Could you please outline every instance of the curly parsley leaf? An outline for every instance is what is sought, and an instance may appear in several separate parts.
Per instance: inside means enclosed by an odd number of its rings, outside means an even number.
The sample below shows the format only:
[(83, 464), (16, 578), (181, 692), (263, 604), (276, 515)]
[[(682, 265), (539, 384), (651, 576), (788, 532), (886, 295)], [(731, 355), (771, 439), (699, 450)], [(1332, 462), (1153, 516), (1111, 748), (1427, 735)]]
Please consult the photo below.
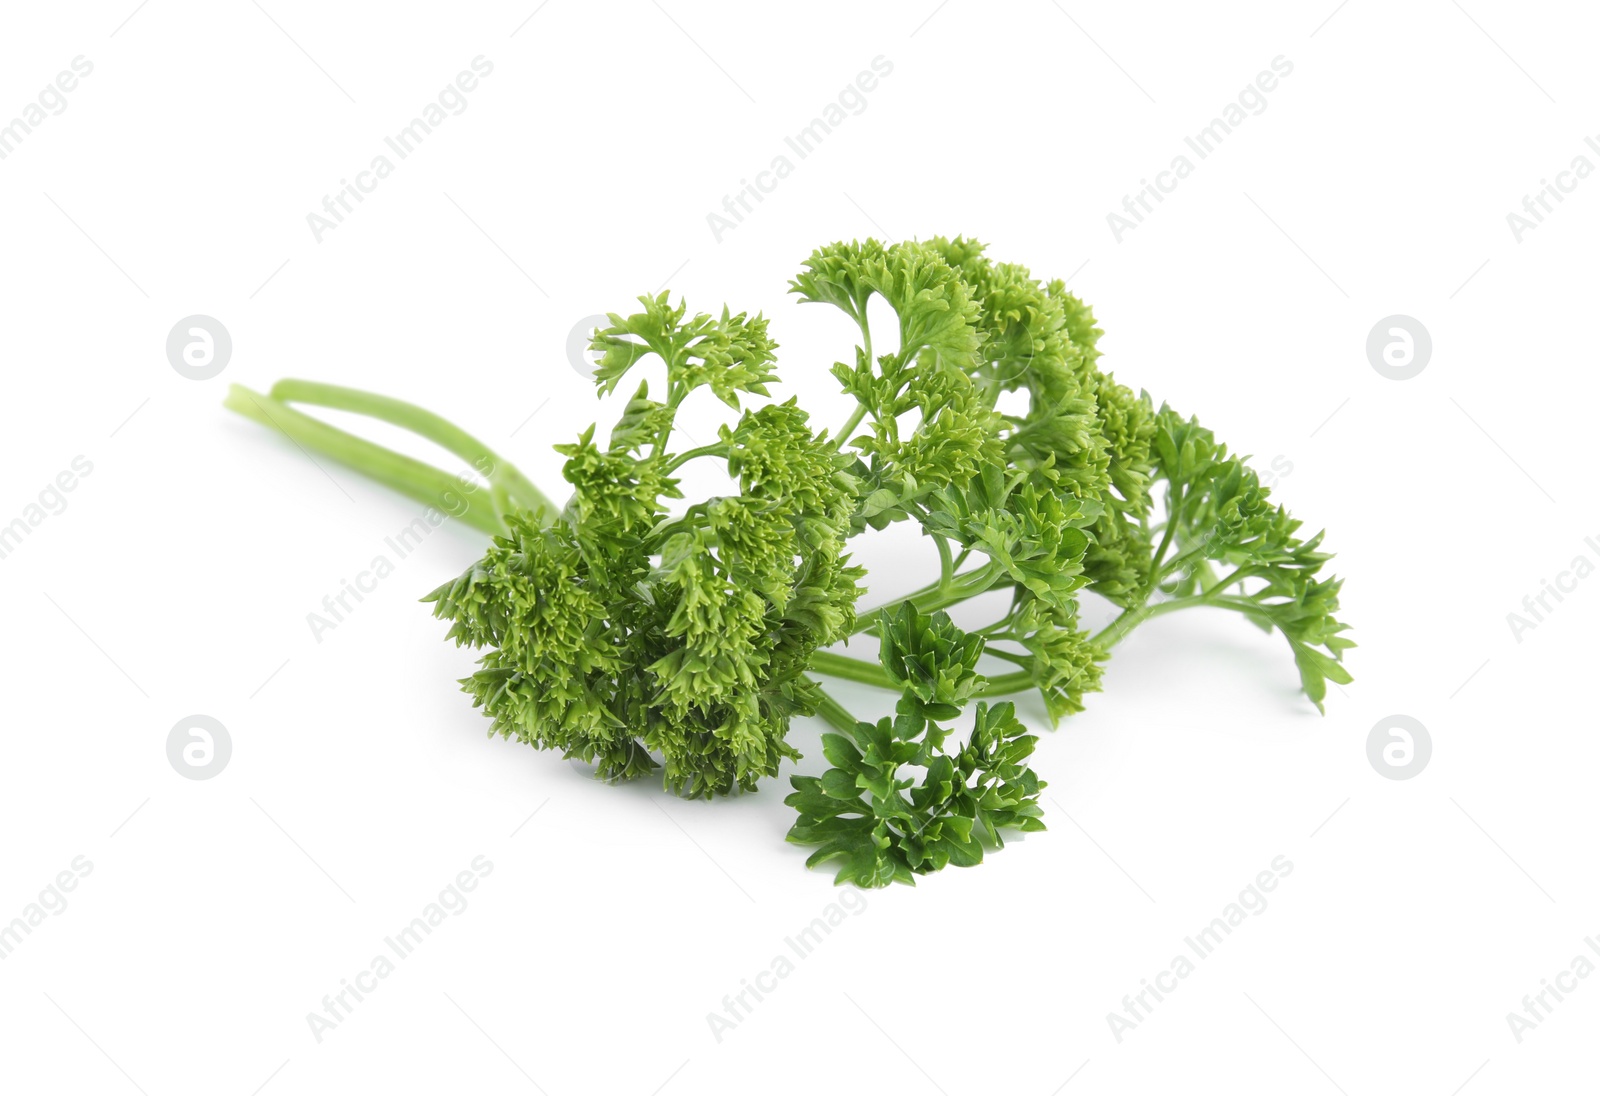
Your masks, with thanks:
[(980, 638), (960, 632), (943, 612), (923, 616), (907, 601), (887, 619), (882, 647), (882, 667), (905, 688), (894, 717), (864, 722), (823, 737), (824, 754), (832, 766), (820, 777), (791, 777), (795, 791), (784, 800), (800, 815), (788, 834), (789, 841), (818, 847), (807, 860), (807, 866), (839, 860), (836, 882), (874, 888), (896, 882), (914, 884), (915, 877), (949, 865), (972, 866), (982, 862), (985, 850), (1004, 847), (1003, 830), (1034, 831), (1045, 829), (1037, 799), (1045, 785), (1027, 764), (1036, 742), (1017, 718), (1012, 703), (976, 703), (972, 732), (957, 751), (944, 748), (950, 731), (940, 724), (956, 717), (983, 679), (974, 668), (984, 646)]

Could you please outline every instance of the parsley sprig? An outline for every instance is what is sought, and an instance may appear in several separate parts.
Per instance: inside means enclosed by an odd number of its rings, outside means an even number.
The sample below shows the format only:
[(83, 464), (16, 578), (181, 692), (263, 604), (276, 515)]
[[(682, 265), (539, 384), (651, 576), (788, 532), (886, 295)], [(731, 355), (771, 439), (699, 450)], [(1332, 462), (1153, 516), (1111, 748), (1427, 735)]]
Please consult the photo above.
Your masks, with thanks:
[[(992, 262), (974, 240), (939, 238), (885, 245), (873, 240), (832, 244), (814, 251), (790, 286), (802, 302), (832, 305), (853, 319), (861, 339), (830, 371), (856, 405), (838, 430), (821, 429), (796, 402), (772, 399), (777, 347), (761, 315), (693, 313), (661, 292), (593, 332), (598, 395), (611, 397), (642, 359), (665, 363), (666, 388), (657, 398), (641, 381), (602, 442), (592, 426), (560, 446), (570, 498), (559, 506), (478, 439), (413, 404), (350, 389), (288, 379), (263, 395), (235, 385), (227, 406), (430, 505), (460, 485), (443, 471), (330, 426), (296, 404), (361, 413), (411, 430), (472, 463), (487, 481), (455, 512), (493, 538), (483, 558), (426, 597), (455, 643), (480, 651), (479, 668), (461, 684), (496, 733), (592, 763), (602, 778), (620, 782), (657, 771), (673, 793), (702, 798), (753, 788), (800, 755), (787, 738), (793, 716), (817, 714), (829, 723), (823, 776), (794, 776), (792, 841), (818, 846), (810, 862), (839, 861), (838, 879), (870, 887), (981, 859), (1007, 831), (1042, 830), (1038, 777), (1028, 765), (1035, 743), (1006, 697), (1037, 691), (1052, 722), (1082, 709), (1113, 646), (1141, 622), (1190, 606), (1229, 609), (1288, 640), (1307, 696), (1321, 709), (1329, 682), (1348, 683), (1336, 579), (1323, 576), (1322, 534), (1306, 539), (1249, 466), (1204, 428), (1100, 370), (1094, 314), (1058, 281), (1040, 282), (1020, 265)], [(910, 596), (858, 613), (865, 572), (847, 554), (853, 536), (914, 521), (938, 553), (938, 576)], [(704, 387), (732, 410), (713, 444), (678, 445), (677, 416), (686, 397)], [(893, 717), (858, 720), (817, 679), (834, 677), (897, 693)], [(739, 493), (680, 502), (679, 470), (697, 459), (722, 463)], [(1086, 589), (1112, 602), (1121, 614), (1098, 634), (1081, 627), (1078, 601)], [(1000, 591), (995, 619), (965, 632), (945, 610)], [(876, 295), (894, 312), (895, 350), (875, 353), (868, 303)], [(859, 635), (877, 640), (876, 660), (832, 649)], [(970, 706), (972, 729), (954, 740), (953, 725)], [(985, 657), (1005, 672), (980, 673)]]

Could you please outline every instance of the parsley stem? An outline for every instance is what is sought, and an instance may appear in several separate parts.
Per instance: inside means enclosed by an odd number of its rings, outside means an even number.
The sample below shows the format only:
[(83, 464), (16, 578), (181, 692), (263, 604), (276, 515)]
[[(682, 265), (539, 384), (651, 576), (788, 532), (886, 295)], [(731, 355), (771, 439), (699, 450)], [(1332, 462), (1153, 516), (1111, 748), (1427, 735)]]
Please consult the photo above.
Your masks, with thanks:
[(828, 676), (886, 689), (894, 690), (900, 688), (890, 680), (880, 664), (826, 651), (817, 651), (812, 656), (809, 669)]
[(465, 490), (456, 476), (348, 433), (305, 414), (283, 402), (238, 385), (232, 385), (224, 404), (230, 409), (284, 434), (308, 455), (313, 452), (331, 458), (411, 498), (456, 517), (472, 527), (492, 535), (506, 531), (494, 507), (478, 492)]
[[(891, 680), (879, 664), (820, 650), (812, 655), (810, 668), (813, 672), (891, 691), (898, 691), (903, 687)], [(989, 698), (1015, 694), (1035, 687), (1034, 674), (1030, 668), (1018, 671), (988, 677), (985, 685), (974, 693), (974, 697)], [(1026, 656), (1013, 656), (1019, 661)]]
[(726, 444), (718, 442), (686, 451), (675, 456), (667, 465), (666, 470), (669, 474), (691, 460), (704, 456), (719, 456), (726, 457), (728, 452)]
[(1181, 486), (1172, 487), (1169, 509), (1162, 540), (1152, 558), (1150, 571), (1145, 585), (1153, 590), (1163, 572), (1162, 561), (1172, 541), (1178, 527), (1183, 499), (1183, 491)]
[(1091, 642), (1103, 648), (1109, 649), (1122, 639), (1137, 625), (1150, 615), (1151, 606), (1148, 603), (1126, 609), (1108, 625), (1092, 637)]
[(401, 427), (437, 444), (468, 463), (493, 485), (503, 486), (507, 495), (521, 506), (538, 513), (544, 521), (553, 520), (559, 508), (517, 469), (476, 438), (439, 416), (413, 404), (378, 394), (345, 387), (286, 378), (274, 385), (270, 394), (279, 403), (303, 403), (363, 414)]
[[(858, 400), (856, 407), (849, 418), (834, 437), (836, 450), (842, 450), (845, 445), (849, 443), (850, 436), (869, 411), (867, 405)], [(865, 359), (868, 363), (872, 363), (872, 337), (866, 311), (866, 300), (859, 301), (858, 309), (852, 313), (857, 322), (863, 337), (863, 350)]]
[(1212, 585), (1209, 589), (1205, 591), (1208, 595), (1220, 593), (1239, 584), (1247, 578), (1255, 577), (1263, 569), (1257, 566), (1247, 565), (1241, 565), (1232, 572)]
[[(1270, 622), (1270, 617), (1259, 602), (1249, 597), (1224, 593), (1238, 578), (1238, 574), (1200, 594), (1128, 607), (1107, 626), (1091, 638), (1092, 643), (1108, 649), (1123, 639), (1140, 623), (1168, 613), (1197, 606), (1227, 608)], [(818, 651), (812, 655), (811, 668), (816, 673), (892, 691), (899, 689), (878, 663), (826, 651)], [(1006, 696), (1035, 687), (1036, 683), (1031, 668), (990, 677), (987, 684), (973, 695), (982, 698)], [(970, 592), (941, 591), (940, 584), (934, 584), (900, 601), (910, 600), (924, 611), (947, 606), (974, 595)], [(858, 634), (874, 628), (882, 616), (894, 606), (890, 605), (873, 610), (859, 618)], [(1023, 665), (1028, 656), (990, 649), (986, 653)]]
[(854, 411), (835, 436), (836, 448), (842, 449), (844, 445), (848, 443), (851, 434), (865, 417), (867, 410), (866, 405), (858, 403)]
[(941, 576), (939, 582), (939, 589), (947, 592), (954, 575), (954, 564), (948, 541), (942, 536), (934, 535), (934, 540), (939, 554), (941, 565)]
[(942, 581), (930, 584), (915, 592), (858, 615), (856, 628), (852, 634), (862, 634), (874, 631), (882, 617), (901, 603), (909, 600), (921, 611), (927, 613), (970, 599), (997, 586), (1004, 577), (1004, 570), (992, 560), (971, 571), (958, 574), (947, 584)]
[(839, 732), (853, 732), (858, 720), (813, 679), (813, 684), (817, 684), (816, 714), (822, 718)]
[(1196, 566), (1196, 561), (1208, 558), (1209, 538), (1198, 546), (1175, 556), (1165, 566), (1161, 568), (1157, 576), (1157, 582), (1152, 584), (1152, 589), (1163, 579), (1172, 574), (1189, 570)]
[(1101, 631), (1092, 637), (1092, 643), (1109, 648), (1127, 636), (1136, 626), (1152, 618), (1190, 607), (1203, 606), (1227, 608), (1270, 621), (1270, 617), (1261, 603), (1247, 596), (1225, 594), (1226, 585), (1217, 584), (1205, 592), (1181, 598), (1149, 603), (1127, 609)]
[(971, 694), (976, 698), (988, 699), (1017, 694), (1037, 687), (1033, 672), (1024, 670), (988, 678), (986, 684)]
[(1245, 595), (1228, 595), (1219, 593), (1208, 597), (1207, 603), (1222, 608), (1228, 608), (1267, 623), (1276, 623), (1270, 611), (1272, 606)]

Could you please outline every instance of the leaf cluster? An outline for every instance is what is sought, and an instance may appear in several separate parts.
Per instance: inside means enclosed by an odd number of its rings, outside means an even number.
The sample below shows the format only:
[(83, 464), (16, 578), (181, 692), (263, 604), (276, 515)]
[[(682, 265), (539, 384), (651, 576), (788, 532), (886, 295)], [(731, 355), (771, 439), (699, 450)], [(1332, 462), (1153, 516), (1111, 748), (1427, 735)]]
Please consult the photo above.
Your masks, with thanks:
[(823, 751), (831, 766), (821, 777), (793, 777), (794, 792), (784, 800), (799, 813), (788, 840), (818, 847), (806, 864), (840, 861), (835, 881), (873, 888), (893, 882), (914, 883), (914, 877), (952, 865), (971, 866), (981, 863), (985, 849), (1003, 848), (1002, 830), (1035, 831), (1045, 829), (1037, 799), (1045, 785), (1027, 764), (1036, 742), (1016, 717), (1013, 703), (975, 704), (973, 730), (957, 751), (945, 748), (951, 730), (941, 724), (955, 719), (984, 679), (975, 669), (984, 641), (955, 627), (943, 611), (924, 616), (908, 601), (886, 619), (880, 651), (884, 670), (903, 690), (894, 715), (823, 736)]
[(462, 686), (493, 721), (491, 731), (591, 763), (605, 780), (626, 780), (662, 767), (665, 786), (685, 796), (706, 796), (753, 787), (797, 752), (785, 741), (790, 718), (813, 711), (817, 686), (804, 675), (812, 652), (847, 636), (853, 626), (861, 573), (844, 552), (858, 490), (843, 458), (815, 432), (793, 401), (748, 410), (722, 431), (714, 451), (740, 485), (739, 494), (706, 499), (670, 517), (666, 500), (681, 498), (671, 440), (677, 408), (691, 392), (704, 386), (737, 410), (745, 394), (766, 395), (774, 347), (761, 317), (687, 315), (662, 296), (640, 298), (644, 311), (611, 319), (594, 337), (601, 393), (613, 391), (627, 370), (653, 354), (667, 365), (667, 400), (657, 403), (641, 382), (603, 446), (591, 426), (573, 443), (558, 446), (573, 494), (557, 519), (547, 525), (513, 514), (482, 560), (428, 596), (455, 643), (485, 650), (478, 669)]

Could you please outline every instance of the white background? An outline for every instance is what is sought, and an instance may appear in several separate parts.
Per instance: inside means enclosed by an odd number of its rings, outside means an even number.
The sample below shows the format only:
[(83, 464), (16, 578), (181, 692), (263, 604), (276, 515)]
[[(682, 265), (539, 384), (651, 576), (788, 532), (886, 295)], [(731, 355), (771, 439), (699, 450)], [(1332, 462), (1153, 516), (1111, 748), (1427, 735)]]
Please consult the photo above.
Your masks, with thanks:
[[(18, 915), (79, 854), (94, 870), (0, 966), (0, 1088), (33, 1092), (811, 1092), (822, 1086), (956, 1093), (1517, 1093), (1592, 1089), (1600, 978), (1588, 979), (1519, 1044), (1505, 1018), (1600, 935), (1592, 666), (1600, 579), (1587, 579), (1518, 643), (1505, 618), (1600, 536), (1593, 486), (1594, 260), (1600, 181), (1588, 179), (1519, 243), (1505, 218), (1598, 134), (1595, 16), (1578, 5), (1432, 2), (1196, 5), (624, 2), (353, 5), (123, 2), (7, 6), (0, 29), (0, 121), (17, 113), (80, 54), (95, 70), (0, 166), (4, 375), (0, 523), (10, 522), (79, 454), (94, 470), (0, 567), (7, 698), (0, 790), (0, 922)], [(846, 410), (825, 368), (850, 350), (849, 321), (786, 296), (787, 280), (814, 245), (868, 234), (973, 234), (1095, 305), (1108, 369), (1204, 421), (1237, 449), (1293, 465), (1278, 494), (1339, 553), (1355, 678), (1319, 715), (1300, 695), (1288, 649), (1230, 614), (1181, 614), (1146, 625), (1118, 651), (1089, 709), (1040, 742), (1049, 828), (983, 863), (875, 893), (720, 1043), (705, 1019), (842, 894), (787, 843), (786, 779), (735, 801), (684, 803), (649, 783), (609, 789), (554, 756), (491, 739), (453, 681), (472, 667), (416, 598), (475, 559), (484, 538), (452, 522), (318, 643), (305, 620), (421, 509), (221, 409), (226, 385), (305, 375), (423, 402), (478, 433), (558, 494), (557, 442), (613, 416), (566, 360), (573, 324), (667, 285), (696, 308), (765, 311), (788, 385), (828, 425)], [(479, 854), (495, 865), (470, 900), (319, 1044), (305, 1020)], [(1106, 1020), (1279, 854), (1295, 865), (1270, 901), (1119, 1044)], [(495, 66), (470, 99), (320, 244), (305, 219), (480, 54)], [(1254, 115), (1119, 244), (1105, 219), (1280, 54), (1295, 67)], [(705, 219), (881, 54), (893, 75), (720, 244)], [(234, 357), (215, 381), (183, 380), (165, 360), (167, 331), (196, 312), (228, 326)], [(194, 712), (226, 724), (234, 756), (214, 780), (183, 780), (166, 760), (168, 729)], [(1432, 331), (1433, 360), (1413, 381), (1381, 378), (1364, 353), (1369, 329), (1400, 312)], [(1395, 712), (1423, 721), (1435, 751), (1420, 777), (1386, 780), (1367, 761), (1368, 731)], [(921, 583), (929, 547), (892, 536), (860, 545), (877, 601)], [(820, 722), (800, 720), (790, 736), (818, 772)], [(863, 711), (882, 698), (841, 689)]]

